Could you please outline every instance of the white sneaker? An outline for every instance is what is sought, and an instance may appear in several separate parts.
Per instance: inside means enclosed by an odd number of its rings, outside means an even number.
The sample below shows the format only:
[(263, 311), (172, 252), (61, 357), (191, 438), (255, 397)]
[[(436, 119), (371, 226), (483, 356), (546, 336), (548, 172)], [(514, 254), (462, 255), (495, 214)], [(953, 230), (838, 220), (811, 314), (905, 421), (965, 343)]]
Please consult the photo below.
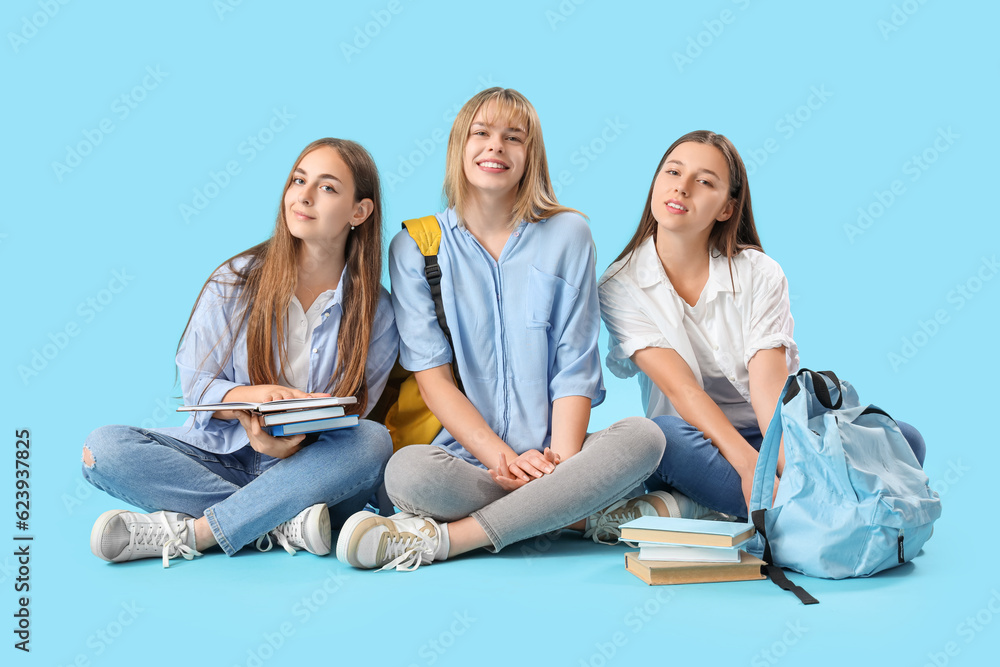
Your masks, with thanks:
[[(323, 556), (329, 554), (331, 550), (331, 527), (328, 506), (324, 503), (318, 503), (304, 510), (291, 519), (280, 524), (271, 531), (257, 539), (256, 546), (260, 551), (269, 551), (273, 546), (271, 539), (272, 534), (277, 541), (289, 554), (294, 555), (297, 549), (304, 549), (313, 554)], [(268, 546), (263, 546), (265, 538)]]
[(584, 538), (592, 538), (596, 543), (617, 544), (621, 535), (620, 526), (642, 516), (651, 516), (693, 518), (702, 518), (714, 513), (706, 507), (696, 503), (678, 492), (655, 491), (632, 499), (623, 499), (589, 516), (586, 521)]
[(194, 517), (177, 512), (159, 511), (148, 514), (138, 513), (122, 510), (109, 510), (101, 515), (94, 525), (91, 535), (91, 551), (97, 556), (109, 562), (121, 562), (151, 557), (162, 556), (164, 568), (169, 567), (169, 559), (180, 556), (187, 560), (203, 555), (195, 549)]
[(346, 521), (340, 533), (337, 544), (337, 559), (356, 568), (385, 570), (394, 568), (398, 571), (409, 571), (417, 569), (421, 565), (448, 558), (449, 542), (447, 530), (432, 519), (405, 513), (398, 513), (390, 517), (385, 517), (362, 511), (354, 514)]

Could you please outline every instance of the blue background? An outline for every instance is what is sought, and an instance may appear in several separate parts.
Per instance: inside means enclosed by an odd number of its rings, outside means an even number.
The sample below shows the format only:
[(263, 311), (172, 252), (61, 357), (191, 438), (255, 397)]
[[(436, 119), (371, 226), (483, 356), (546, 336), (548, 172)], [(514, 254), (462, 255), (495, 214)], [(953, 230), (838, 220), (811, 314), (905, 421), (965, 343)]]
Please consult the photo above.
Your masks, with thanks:
[[(358, 660), (380, 665), (536, 664), (591, 665), (705, 661), (715, 664), (984, 664), (998, 647), (1000, 599), (994, 502), (987, 497), (998, 462), (995, 411), (998, 227), (995, 222), (997, 46), (993, 29), (1000, 15), (995, 3), (896, 1), (825, 3), (732, 2), (607, 4), (567, 0), (532, 3), (301, 2), (279, 7), (260, 2), (160, 5), (14, 0), (3, 8), (2, 69), (6, 91), (0, 257), (5, 287), (2, 435), (7, 456), (0, 493), (13, 506), (15, 429), (31, 431), (31, 655), (13, 649), (16, 566), (12, 547), (0, 550), (0, 610), (3, 659), (54, 665), (195, 664), (246, 665)], [(782, 264), (789, 279), (803, 366), (834, 369), (870, 401), (921, 428), (928, 443), (926, 470), (945, 508), (933, 538), (913, 563), (868, 580), (826, 581), (796, 577), (822, 604), (806, 608), (768, 582), (649, 588), (623, 570), (623, 549), (542, 537), (492, 556), (483, 553), (406, 574), (352, 571), (330, 558), (247, 551), (232, 559), (217, 553), (163, 570), (155, 559), (112, 567), (93, 557), (86, 546), (94, 518), (120, 503), (85, 485), (79, 473), (80, 447), (89, 430), (108, 423), (176, 425), (173, 351), (200, 285), (219, 262), (268, 236), (291, 162), (307, 142), (328, 135), (360, 140), (382, 169), (389, 232), (403, 219), (439, 210), (446, 135), (457, 109), (477, 90), (492, 85), (515, 87), (538, 107), (559, 199), (589, 215), (603, 271), (634, 230), (658, 159), (673, 139), (693, 129), (712, 129), (730, 136), (749, 166), (756, 217), (765, 250)], [(640, 411), (637, 386), (607, 375), (609, 398), (592, 416), (592, 430)], [(8, 509), (0, 539), (13, 546), (14, 518)]]

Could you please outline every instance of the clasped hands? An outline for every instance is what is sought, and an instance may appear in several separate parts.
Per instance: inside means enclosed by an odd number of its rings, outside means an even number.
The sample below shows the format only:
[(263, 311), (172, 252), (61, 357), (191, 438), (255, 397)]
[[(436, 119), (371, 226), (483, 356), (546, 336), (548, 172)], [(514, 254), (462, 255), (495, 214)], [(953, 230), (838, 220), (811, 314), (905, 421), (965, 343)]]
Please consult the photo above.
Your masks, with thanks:
[(500, 454), (498, 467), (488, 469), (494, 482), (506, 491), (513, 491), (546, 474), (551, 474), (562, 460), (560, 455), (546, 447), (543, 452), (532, 449), (521, 454), (508, 464), (505, 453)]

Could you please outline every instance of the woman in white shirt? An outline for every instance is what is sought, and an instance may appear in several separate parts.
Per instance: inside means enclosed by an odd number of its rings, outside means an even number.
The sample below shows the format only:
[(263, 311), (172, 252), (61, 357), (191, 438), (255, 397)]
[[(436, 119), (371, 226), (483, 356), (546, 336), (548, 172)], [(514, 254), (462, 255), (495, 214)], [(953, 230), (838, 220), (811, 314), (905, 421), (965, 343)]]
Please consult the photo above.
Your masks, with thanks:
[[(794, 341), (787, 282), (779, 264), (763, 253), (754, 222), (745, 166), (731, 142), (722, 135), (699, 130), (685, 135), (671, 145), (658, 165), (637, 232), (600, 281), (599, 293), (603, 318), (611, 334), (608, 368), (619, 377), (638, 375), (647, 417), (653, 418), (666, 435), (667, 447), (659, 468), (646, 483), (651, 488), (672, 488), (685, 516), (696, 518), (711, 510), (746, 518), (757, 455), (787, 375), (798, 370), (798, 350)], [(919, 432), (901, 421), (900, 427), (922, 465), (925, 447)], [(779, 477), (785, 464), (782, 451), (778, 463)]]

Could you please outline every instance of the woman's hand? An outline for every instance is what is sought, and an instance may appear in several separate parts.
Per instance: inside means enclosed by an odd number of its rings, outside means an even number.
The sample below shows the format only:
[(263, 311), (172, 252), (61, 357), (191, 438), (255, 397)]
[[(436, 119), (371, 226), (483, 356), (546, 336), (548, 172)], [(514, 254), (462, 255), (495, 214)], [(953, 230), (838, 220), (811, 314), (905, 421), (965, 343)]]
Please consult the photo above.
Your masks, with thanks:
[(261, 416), (242, 411), (235, 411), (237, 417), (249, 437), (251, 447), (258, 452), (279, 459), (284, 459), (294, 454), (300, 449), (306, 434), (301, 434), (284, 437), (272, 437), (264, 429)]
[[(743, 465), (742, 469), (736, 468), (741, 480), (741, 485), (745, 503), (747, 508), (747, 515), (750, 519), (751, 505), (751, 497), (755, 471), (756, 467), (756, 461), (748, 467)], [(771, 504), (772, 506), (777, 493), (780, 476), (776, 474), (774, 480), (774, 485)]]
[(499, 464), (496, 470), (490, 468), (490, 473), (495, 483), (508, 492), (515, 490), (533, 480), (552, 473), (561, 461), (561, 457), (549, 448), (545, 448), (544, 452), (529, 450), (520, 455), (508, 465), (505, 454), (501, 453), (499, 459)]
[[(273, 385), (244, 385), (236, 387), (227, 392), (223, 398), (222, 402), (237, 402), (260, 403), (278, 400), (319, 397), (330, 397), (328, 393), (307, 393), (294, 388), (271, 384)], [(220, 410), (213, 413), (213, 418), (225, 420), (238, 419), (240, 414), (246, 414), (245, 411), (225, 410)]]

